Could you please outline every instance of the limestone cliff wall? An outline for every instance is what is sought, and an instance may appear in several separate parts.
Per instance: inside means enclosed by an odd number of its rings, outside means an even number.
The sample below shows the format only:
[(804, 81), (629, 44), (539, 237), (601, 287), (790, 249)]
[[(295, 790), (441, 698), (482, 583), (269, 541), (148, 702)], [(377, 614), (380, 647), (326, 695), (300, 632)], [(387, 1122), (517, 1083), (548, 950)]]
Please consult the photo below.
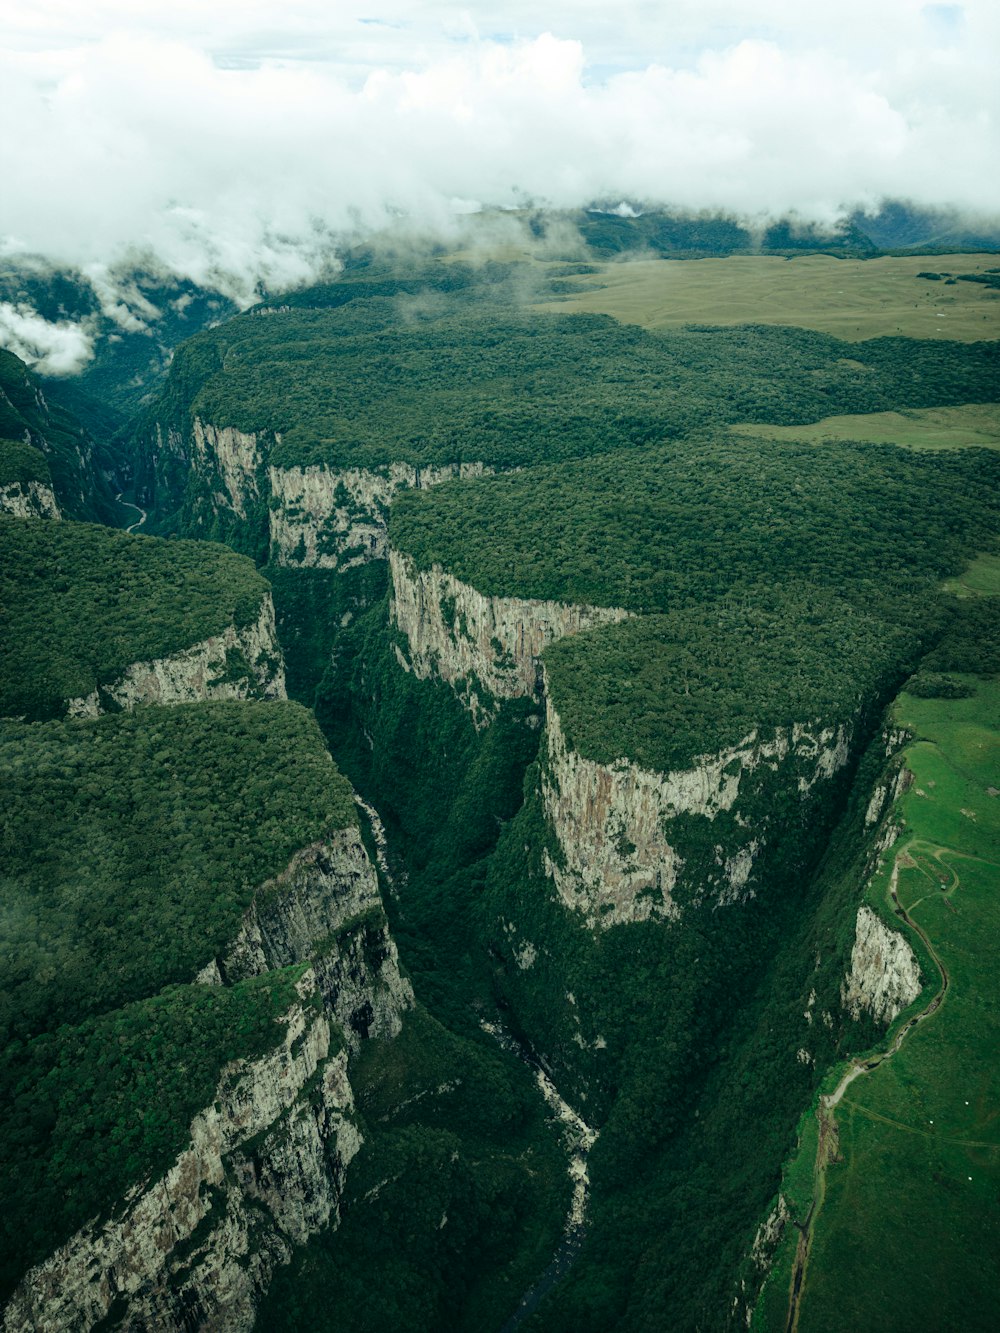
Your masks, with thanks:
[(897, 1015), (917, 998), (921, 989), (920, 968), (912, 949), (902, 934), (888, 926), (865, 904), (858, 911), (850, 968), (841, 990), (842, 1004), (856, 1021), (864, 1009), (877, 1021), (888, 1026)]
[(400, 974), (396, 947), (390, 935), (382, 906), (376, 875), (356, 828), (348, 828), (297, 854), (283, 874), (260, 888), (237, 936), (221, 956), (210, 961), (199, 975), (198, 981), (229, 983), (310, 958), (326, 1010), (339, 1024), (348, 1043), (356, 1047), (363, 1037), (395, 1037), (401, 1026), (403, 1012), (413, 1004), (412, 987)]
[(257, 621), (240, 629), (231, 624), (224, 631), (169, 657), (133, 663), (114, 682), (67, 702), (68, 715), (76, 717), (96, 717), (114, 706), (127, 710), (146, 704), (168, 705), (203, 700), (238, 699), (287, 699), (283, 658), (277, 641), (273, 602), (269, 592), (264, 595)]
[(256, 1060), (236, 1061), (224, 1067), (213, 1102), (190, 1123), (190, 1143), (162, 1178), (135, 1186), (111, 1219), (87, 1225), (24, 1278), (4, 1312), (4, 1332), (77, 1333), (110, 1316), (116, 1326), (138, 1329), (252, 1329), (256, 1302), (275, 1267), (289, 1259), (292, 1247), (337, 1218), (344, 1171), (362, 1142), (353, 1119), (353, 1099), (346, 1073), (346, 1053), (334, 1047), (328, 1015), (313, 1003), (317, 979), (308, 971), (298, 985), (301, 1001), (281, 1020), (288, 1025), (274, 1049)]
[(57, 502), (52, 488), (39, 481), (13, 482), (0, 488), (0, 513), (7, 513), (16, 517), (58, 519), (61, 517)]
[(213, 498), (217, 506), (229, 509), (239, 517), (246, 518), (248, 503), (260, 496), (260, 474), (266, 449), (259, 433), (242, 432), (231, 426), (219, 428), (196, 417), (192, 424), (191, 467), (206, 473), (217, 475), (223, 489), (216, 491)]
[(429, 570), (419, 570), (409, 556), (394, 550), (389, 555), (393, 589), (391, 618), (407, 640), (408, 654), (399, 656), (401, 664), (422, 679), (436, 677), (455, 687), (475, 715), (487, 707), (476, 691), (476, 681), (496, 699), (530, 696), (539, 690), (541, 681), (540, 653), (555, 640), (600, 625), (621, 621), (632, 614), (626, 610), (519, 598), (486, 596), (435, 565)]
[(136, 1185), (109, 1220), (89, 1224), (25, 1276), (5, 1312), (4, 1332), (86, 1330), (110, 1313), (116, 1326), (143, 1329), (251, 1329), (257, 1302), (275, 1268), (289, 1260), (293, 1246), (338, 1220), (345, 1168), (360, 1146), (347, 1070), (348, 1053), (367, 1037), (389, 1038), (397, 1034), (414, 994), (402, 976), (380, 900), (376, 875), (356, 829), (352, 826), (297, 854), (283, 873), (261, 886), (231, 945), (201, 968), (194, 984), (226, 984), (299, 962), (311, 961), (298, 986), (300, 1001), (282, 1021), (288, 1025), (274, 1049), (258, 1059), (233, 1062), (224, 1069), (212, 1103), (192, 1120), (189, 1145), (161, 1179)]
[(387, 517), (392, 496), (400, 489), (425, 489), (453, 479), (482, 476), (494, 470), (481, 462), (420, 467), (400, 462), (374, 469), (347, 468), (337, 469), (320, 466), (268, 469), (272, 500), (270, 515), (271, 560), (278, 565), (320, 568), (349, 568), (370, 559), (385, 559), (387, 552)]
[(684, 841), (670, 830), (678, 816), (694, 816), (713, 822), (723, 812), (734, 813), (716, 845), (714, 870), (687, 888), (722, 905), (753, 895), (753, 870), (768, 841), (767, 825), (742, 819), (739, 810), (740, 795), (754, 774), (793, 790), (805, 801), (848, 762), (850, 728), (802, 723), (762, 736), (755, 731), (716, 754), (696, 756), (688, 769), (662, 773), (648, 771), (623, 758), (606, 765), (583, 757), (568, 744), (557, 709), (546, 688), (545, 762), (542, 769), (541, 792), (544, 810), (558, 846), (557, 856), (544, 855), (545, 866), (564, 905), (580, 913), (591, 928), (656, 918), (676, 918), (681, 913), (673, 894), (685, 872)]

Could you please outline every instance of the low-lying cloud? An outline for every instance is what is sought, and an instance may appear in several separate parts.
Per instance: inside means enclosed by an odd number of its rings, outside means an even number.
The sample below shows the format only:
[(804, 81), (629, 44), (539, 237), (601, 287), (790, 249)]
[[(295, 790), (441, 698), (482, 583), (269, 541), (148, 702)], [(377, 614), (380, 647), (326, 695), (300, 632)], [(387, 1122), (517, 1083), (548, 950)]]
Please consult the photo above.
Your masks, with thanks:
[[(668, 6), (626, 5), (613, 25), (606, 6), (549, 3), (538, 7), (473, 5), (459, 16), (450, 5), (389, 3), (376, 22), (349, 6), (334, 19), (313, 3), (284, 10), (262, 3), (138, 7), (108, 0), (85, 7), (109, 34), (96, 40), (76, 5), (37, 0), (11, 6), (15, 19), (0, 57), (0, 76), (19, 128), (0, 140), (0, 247), (10, 255), (37, 255), (99, 275), (128, 256), (247, 302), (262, 286), (275, 290), (311, 279), (339, 246), (400, 223), (453, 238), (478, 208), (577, 208), (597, 199), (725, 212), (752, 219), (792, 214), (828, 224), (850, 209), (893, 197), (994, 217), (1000, 213), (1000, 123), (995, 66), (997, 25), (989, 2), (936, 6), (892, 0), (876, 8), (847, 0), (827, 32), (783, 0), (738, 6), (718, 0)], [(503, 12), (517, 30), (500, 35)], [(127, 302), (122, 317), (145, 318)], [(538, 30), (543, 18), (562, 36)]]
[(0, 345), (18, 356), (30, 366), (42, 373), (59, 376), (76, 374), (86, 365), (93, 353), (93, 337), (85, 325), (68, 321), (49, 322), (29, 306), (22, 303), (0, 302)]

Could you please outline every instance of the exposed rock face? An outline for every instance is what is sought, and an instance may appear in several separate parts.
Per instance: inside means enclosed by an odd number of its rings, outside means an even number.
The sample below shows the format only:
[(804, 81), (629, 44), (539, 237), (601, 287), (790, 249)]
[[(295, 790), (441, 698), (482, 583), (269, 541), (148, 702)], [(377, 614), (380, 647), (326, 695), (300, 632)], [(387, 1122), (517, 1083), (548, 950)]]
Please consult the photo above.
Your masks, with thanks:
[(437, 567), (419, 571), (410, 557), (393, 549), (389, 554), (393, 585), (392, 618), (408, 641), (409, 661), (401, 657), (401, 664), (420, 678), (438, 677), (455, 687), (476, 716), (487, 706), (474, 689), (477, 681), (496, 699), (530, 696), (539, 690), (541, 683), (540, 653), (555, 640), (600, 625), (621, 621), (632, 614), (624, 609), (575, 605), (549, 601), (486, 596)]
[(314, 1002), (316, 978), (308, 971), (297, 986), (302, 1000), (281, 1020), (288, 1025), (274, 1049), (254, 1061), (236, 1061), (224, 1067), (213, 1103), (192, 1120), (189, 1145), (162, 1179), (137, 1185), (111, 1220), (86, 1226), (25, 1277), (6, 1309), (3, 1328), (9, 1333), (29, 1329), (55, 1333), (89, 1329), (111, 1313), (116, 1325), (136, 1329), (252, 1329), (256, 1302), (275, 1267), (289, 1259), (292, 1246), (337, 1218), (344, 1170), (362, 1142), (352, 1119), (353, 1098), (346, 1074), (346, 1052), (332, 1048), (330, 1021)]
[(449, 480), (482, 476), (495, 470), (479, 462), (420, 467), (400, 462), (374, 469), (335, 469), (319, 466), (268, 469), (272, 502), (270, 517), (271, 558), (275, 564), (319, 568), (349, 568), (367, 560), (387, 558), (387, 513), (394, 493), (403, 488), (425, 489)]
[(297, 854), (283, 874), (260, 888), (240, 931), (223, 955), (209, 963), (197, 979), (206, 982), (230, 983), (311, 957), (318, 987), (327, 1010), (340, 1025), (348, 1042), (355, 1047), (365, 1037), (392, 1038), (401, 1028), (403, 1011), (414, 1003), (411, 984), (399, 974), (397, 949), (389, 934), (374, 871), (355, 827), (335, 832), (329, 839)]
[(10, 514), (16, 517), (57, 519), (61, 517), (54, 493), (50, 487), (39, 481), (13, 482), (0, 488), (0, 512)]
[[(544, 854), (545, 867), (565, 905), (582, 914), (590, 927), (678, 916), (681, 912), (673, 896), (686, 864), (678, 849), (680, 839), (670, 837), (670, 822), (683, 814), (714, 821), (721, 812), (734, 811), (747, 776), (765, 767), (771, 782), (793, 784), (801, 799), (809, 798), (815, 785), (829, 780), (848, 760), (850, 729), (799, 724), (778, 730), (767, 740), (752, 732), (739, 743), (716, 754), (695, 757), (690, 769), (661, 773), (645, 770), (623, 758), (607, 765), (582, 757), (568, 745), (556, 707), (546, 690), (546, 762), (543, 767), (541, 790), (545, 812), (560, 847), (557, 859)], [(688, 886), (692, 892), (712, 895), (719, 906), (753, 896), (752, 871), (767, 841), (762, 828), (744, 828), (737, 817), (738, 841), (726, 834), (714, 850), (718, 869), (709, 882)]]
[(921, 987), (919, 963), (905, 937), (885, 924), (866, 904), (859, 908), (850, 970), (841, 988), (841, 1001), (854, 1020), (860, 1019), (862, 1010), (867, 1010), (876, 1021), (887, 1025), (919, 995)]
[(276, 637), (274, 609), (270, 593), (264, 594), (257, 621), (241, 629), (231, 624), (220, 634), (166, 658), (134, 663), (114, 682), (67, 703), (68, 715), (76, 717), (96, 717), (115, 706), (127, 710), (145, 704), (168, 705), (205, 700), (238, 699), (287, 699), (283, 658)]
[(275, 1268), (289, 1260), (292, 1248), (326, 1225), (336, 1224), (345, 1168), (361, 1145), (347, 1073), (348, 1051), (366, 1037), (394, 1037), (414, 999), (409, 982), (402, 978), (380, 900), (376, 876), (356, 828), (346, 828), (296, 855), (285, 872), (261, 887), (233, 943), (199, 972), (196, 984), (226, 984), (301, 961), (314, 960), (297, 986), (301, 1000), (286, 1017), (287, 1029), (273, 1050), (256, 1060), (233, 1062), (224, 1069), (212, 1104), (191, 1123), (191, 1143), (161, 1180), (136, 1186), (110, 1221), (88, 1225), (23, 1279), (5, 1314), (4, 1330), (86, 1330), (113, 1309), (115, 1322), (127, 1328), (249, 1330), (254, 1324), (256, 1302)]
[(232, 510), (239, 517), (246, 518), (248, 502), (260, 496), (259, 474), (265, 454), (258, 434), (242, 432), (231, 426), (219, 428), (196, 417), (192, 425), (192, 467), (216, 472), (224, 488), (213, 497), (218, 506)]

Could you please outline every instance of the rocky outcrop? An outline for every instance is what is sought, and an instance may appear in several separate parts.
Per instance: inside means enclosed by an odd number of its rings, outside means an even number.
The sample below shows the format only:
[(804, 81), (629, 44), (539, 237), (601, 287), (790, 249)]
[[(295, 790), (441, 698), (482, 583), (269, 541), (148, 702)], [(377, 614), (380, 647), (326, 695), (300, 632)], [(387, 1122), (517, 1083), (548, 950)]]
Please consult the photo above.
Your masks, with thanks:
[(339, 469), (317, 466), (269, 469), (271, 496), (270, 527), (271, 559), (275, 564), (310, 568), (345, 569), (372, 559), (387, 558), (387, 516), (392, 497), (399, 489), (426, 489), (450, 480), (478, 477), (494, 471), (480, 462), (421, 467), (399, 462), (373, 469), (347, 468)]
[(57, 519), (61, 517), (54, 493), (51, 487), (41, 482), (40, 481), (13, 482), (0, 488), (0, 512), (23, 518), (36, 518)]
[(25, 1276), (7, 1309), (4, 1330), (85, 1330), (104, 1317), (129, 1328), (250, 1330), (258, 1300), (275, 1269), (315, 1232), (338, 1221), (344, 1171), (361, 1144), (347, 1072), (347, 1056), (364, 1038), (396, 1036), (414, 995), (402, 976), (379, 897), (377, 879), (356, 827), (348, 827), (297, 854), (283, 873), (260, 887), (235, 939), (194, 978), (195, 984), (227, 984), (300, 962), (310, 962), (297, 987), (301, 1001), (281, 1020), (285, 1026), (273, 1050), (257, 1059), (231, 1062), (222, 1072), (213, 1103), (192, 1121), (189, 1145), (161, 1180), (136, 1185), (110, 1220), (89, 1224)]
[(297, 985), (301, 1000), (282, 1018), (283, 1031), (274, 1049), (255, 1060), (234, 1061), (223, 1069), (213, 1103), (193, 1118), (189, 1144), (161, 1179), (136, 1185), (111, 1219), (89, 1224), (25, 1276), (6, 1309), (3, 1327), (6, 1332), (67, 1333), (89, 1329), (103, 1319), (131, 1329), (252, 1329), (256, 1302), (276, 1266), (290, 1259), (292, 1247), (337, 1218), (344, 1171), (362, 1142), (353, 1119), (353, 1098), (346, 1074), (346, 1052), (336, 1046), (327, 1014), (315, 1003), (316, 977), (308, 970)]
[(671, 823), (679, 816), (696, 816), (712, 822), (724, 811), (737, 814), (715, 848), (715, 869), (686, 888), (701, 898), (709, 894), (719, 906), (753, 896), (753, 869), (768, 840), (764, 826), (750, 827), (738, 817), (737, 802), (751, 775), (761, 774), (770, 783), (791, 785), (802, 800), (809, 799), (816, 785), (830, 780), (848, 760), (850, 728), (803, 723), (777, 730), (766, 739), (755, 731), (717, 754), (696, 756), (689, 768), (665, 773), (649, 771), (623, 758), (606, 765), (581, 756), (567, 743), (560, 717), (546, 689), (546, 734), (541, 786), (543, 806), (558, 847), (557, 855), (544, 854), (544, 865), (564, 905), (580, 913), (591, 928), (680, 915), (674, 892), (684, 871), (683, 840), (671, 834)]
[(534, 695), (541, 687), (540, 654), (549, 644), (565, 636), (630, 617), (631, 612), (618, 608), (604, 608), (540, 600), (486, 596), (436, 566), (422, 571), (408, 555), (392, 550), (389, 557), (393, 584), (392, 619), (407, 641), (408, 655), (398, 654), (401, 665), (423, 679), (437, 677), (453, 686), (477, 718), (489, 715), (490, 702), (480, 696), (483, 689), (496, 700)]
[(396, 947), (390, 936), (382, 905), (375, 870), (366, 854), (357, 827), (334, 832), (328, 839), (297, 854), (282, 874), (259, 889), (238, 934), (224, 953), (205, 966), (197, 980), (227, 984), (310, 958), (326, 1010), (340, 1026), (349, 1045), (356, 1047), (363, 1037), (394, 1037), (402, 1025), (402, 1013), (413, 1004), (412, 987), (400, 974)]
[(114, 708), (128, 710), (146, 704), (169, 705), (206, 700), (239, 699), (287, 699), (283, 658), (277, 641), (273, 602), (269, 592), (264, 595), (257, 620), (246, 627), (227, 626), (224, 631), (169, 657), (133, 663), (114, 681), (67, 703), (67, 713), (74, 717), (95, 717)]
[(853, 1019), (858, 1020), (866, 1010), (876, 1022), (889, 1025), (897, 1015), (917, 998), (921, 989), (920, 968), (912, 949), (904, 937), (881, 920), (869, 906), (863, 904), (858, 911), (850, 969), (841, 987), (841, 1002)]
[(197, 470), (217, 476), (222, 488), (212, 495), (217, 507), (229, 509), (240, 518), (246, 518), (248, 504), (260, 496), (260, 475), (266, 450), (259, 435), (255, 433), (242, 432), (231, 426), (219, 428), (196, 417), (192, 424), (192, 466)]

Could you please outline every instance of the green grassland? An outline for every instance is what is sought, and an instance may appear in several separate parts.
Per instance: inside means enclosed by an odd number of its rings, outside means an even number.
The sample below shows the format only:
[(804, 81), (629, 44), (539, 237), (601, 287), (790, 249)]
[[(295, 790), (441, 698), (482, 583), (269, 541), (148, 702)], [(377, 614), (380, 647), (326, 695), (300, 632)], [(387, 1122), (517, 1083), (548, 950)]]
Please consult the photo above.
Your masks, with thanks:
[(980, 554), (959, 576), (945, 583), (946, 590), (961, 598), (966, 598), (984, 595), (995, 596), (1000, 595), (1000, 555), (990, 554)]
[(241, 627), (255, 622), (268, 586), (249, 561), (222, 547), (193, 542), (166, 542), (81, 523), (46, 523), (4, 516), (0, 518), (0, 716), (49, 718), (61, 715), (68, 699), (88, 694), (100, 685), (110, 683), (132, 662), (163, 657), (193, 645), (233, 624)]
[[(996, 255), (957, 254), (853, 259), (810, 254), (789, 259), (766, 256), (735, 256), (682, 261), (635, 259), (600, 265), (597, 273), (573, 279), (576, 290), (555, 302), (540, 302), (538, 309), (608, 314), (623, 322), (654, 329), (678, 328), (691, 323), (788, 325), (817, 330), (851, 342), (896, 335), (920, 339), (972, 341), (1000, 337), (1000, 306), (996, 289), (988, 283), (965, 281), (965, 276), (987, 276), (997, 271)], [(944, 271), (958, 279), (952, 283), (921, 278), (922, 271)]]
[(973, 447), (1000, 449), (1000, 404), (984, 403), (942, 408), (828, 417), (808, 425), (790, 427), (743, 424), (731, 427), (734, 433), (745, 436), (823, 444), (844, 440), (894, 444), (917, 450), (961, 449)]
[(51, 476), (47, 461), (41, 451), (21, 440), (0, 439), (0, 487), (16, 483), (24, 484), (34, 481), (51, 486)]
[(258, 885), (285, 869), (294, 852), (356, 819), (349, 785), (332, 764), (312, 715), (295, 704), (241, 702), (186, 705), (80, 721), (4, 725), (0, 731), (0, 827), (4, 852), (0, 884), (3, 944), (0, 950), (0, 1034), (23, 1037), (142, 998), (171, 983), (187, 980), (233, 937)]
[[(836, 1112), (839, 1154), (827, 1168), (825, 1201), (815, 1225), (798, 1326), (802, 1331), (885, 1328), (888, 1310), (897, 1327), (985, 1329), (994, 1327), (1000, 1251), (1000, 1079), (994, 1054), (1000, 1045), (1000, 1002), (993, 944), (1000, 929), (1000, 799), (989, 793), (1000, 772), (1000, 681), (970, 677), (976, 693), (958, 700), (901, 697), (894, 715), (919, 738), (904, 752), (914, 782), (898, 803), (904, 831), (891, 853), (899, 904), (924, 933), (949, 980), (941, 1007), (911, 1032), (895, 1055), (849, 1086)], [(941, 977), (927, 976), (931, 994), (941, 988)], [(885, 874), (875, 888), (885, 890)]]

